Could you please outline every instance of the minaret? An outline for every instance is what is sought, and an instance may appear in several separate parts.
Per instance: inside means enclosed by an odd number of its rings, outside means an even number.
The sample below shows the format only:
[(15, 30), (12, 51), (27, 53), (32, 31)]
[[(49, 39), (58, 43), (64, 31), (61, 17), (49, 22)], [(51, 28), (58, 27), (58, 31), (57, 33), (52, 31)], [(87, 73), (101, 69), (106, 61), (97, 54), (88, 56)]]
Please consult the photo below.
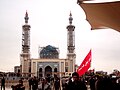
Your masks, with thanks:
[(76, 56), (75, 51), (75, 30), (74, 32), (75, 27), (76, 26), (72, 25), (72, 20), (73, 20), (71, 12), (70, 11), (69, 24), (67, 27), (67, 33), (68, 31), (67, 37), (67, 48), (68, 52), (67, 53), (67, 57), (69, 61), (69, 67), (70, 65), (69, 71), (70, 71), (74, 72), (75, 70), (75, 60)]
[(25, 25), (22, 26), (22, 52), (20, 56), (21, 64), (21, 70), (22, 76), (23, 76), (27, 77), (31, 71), (31, 66), (30, 53), (30, 25), (28, 25), (28, 19), (29, 19), (27, 11), (26, 10), (25, 18), (24, 16), (25, 21)]

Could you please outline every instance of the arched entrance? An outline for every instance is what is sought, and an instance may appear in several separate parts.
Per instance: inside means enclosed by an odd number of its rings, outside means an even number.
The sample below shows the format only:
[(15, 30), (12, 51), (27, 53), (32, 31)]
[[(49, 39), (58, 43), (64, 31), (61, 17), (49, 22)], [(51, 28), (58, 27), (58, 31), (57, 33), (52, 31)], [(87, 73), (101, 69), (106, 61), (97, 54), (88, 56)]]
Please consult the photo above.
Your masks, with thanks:
[(57, 72), (57, 68), (54, 68), (54, 75), (55, 77), (58, 73)]
[(39, 71), (39, 77), (42, 77), (43, 76), (42, 72), (42, 68), (40, 68)]
[(46, 66), (45, 69), (45, 76), (49, 77), (50, 76), (52, 75), (52, 68), (50, 66)]

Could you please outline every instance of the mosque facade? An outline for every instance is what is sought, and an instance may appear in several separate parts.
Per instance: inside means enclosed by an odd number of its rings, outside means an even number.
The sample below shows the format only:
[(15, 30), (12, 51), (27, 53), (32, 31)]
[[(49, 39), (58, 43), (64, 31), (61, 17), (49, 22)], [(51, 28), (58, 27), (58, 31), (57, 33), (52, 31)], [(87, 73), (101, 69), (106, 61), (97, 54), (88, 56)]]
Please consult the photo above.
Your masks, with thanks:
[(68, 76), (73, 72), (75, 71), (75, 61), (76, 57), (75, 50), (75, 27), (76, 26), (72, 25), (72, 23), (73, 17), (72, 19), (72, 15), (70, 12), (69, 21), (69, 25), (66, 27), (67, 31), (67, 45), (66, 43), (67, 47), (67, 58), (63, 59), (60, 59), (59, 56), (59, 48), (51, 45), (49, 45), (42, 47), (39, 48), (39, 58), (30, 58), (31, 54), (30, 56), (30, 27), (31, 27), (28, 23), (29, 18), (28, 15), (27, 11), (24, 18), (25, 20), (25, 25), (22, 26), (22, 51), (20, 55), (20, 62), (21, 60), (20, 67), (20, 71), (22, 75), (22, 76), (26, 77), (31, 76), (43, 77), (50, 76), (54, 76), (55, 74), (61, 77), (64, 76)]

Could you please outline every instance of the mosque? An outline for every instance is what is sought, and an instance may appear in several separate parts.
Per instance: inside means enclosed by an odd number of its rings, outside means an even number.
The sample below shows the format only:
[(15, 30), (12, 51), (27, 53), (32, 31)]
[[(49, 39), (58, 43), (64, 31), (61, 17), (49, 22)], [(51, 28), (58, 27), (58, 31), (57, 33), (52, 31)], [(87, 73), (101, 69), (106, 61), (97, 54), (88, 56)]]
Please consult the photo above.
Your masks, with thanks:
[(75, 62), (76, 58), (75, 49), (75, 27), (72, 23), (73, 17), (72, 19), (72, 15), (70, 12), (69, 21), (69, 25), (66, 27), (67, 31), (67, 54), (67, 58), (63, 59), (60, 59), (59, 56), (59, 48), (51, 45), (48, 45), (44, 47), (40, 47), (39, 50), (39, 58), (29, 58), (31, 57), (30, 50), (30, 30), (31, 26), (28, 23), (29, 17), (27, 11), (24, 18), (25, 19), (25, 23), (22, 27), (22, 51), (20, 55), (20, 73), (21, 73), (23, 77), (33, 76), (40, 77), (50, 76), (54, 76), (55, 74), (61, 77), (63, 76), (67, 76), (71, 74), (71, 73), (75, 71)]

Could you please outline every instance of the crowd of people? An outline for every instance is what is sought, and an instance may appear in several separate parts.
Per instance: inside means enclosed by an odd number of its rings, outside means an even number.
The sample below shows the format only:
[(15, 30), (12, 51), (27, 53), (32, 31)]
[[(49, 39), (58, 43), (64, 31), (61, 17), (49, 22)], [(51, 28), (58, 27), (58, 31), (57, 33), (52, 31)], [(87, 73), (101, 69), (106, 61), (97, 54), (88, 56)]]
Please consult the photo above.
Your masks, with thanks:
[(89, 90), (120, 90), (120, 78), (110, 76), (106, 75), (107, 76), (94, 75), (87, 77), (80, 77), (78, 73), (76, 72), (74, 72), (71, 77), (67, 78), (60, 78), (56, 76), (53, 77), (55, 78), (49, 78), (49, 77), (38, 79), (36, 77), (29, 79), (29, 82), (30, 90), (88, 90), (88, 86), (89, 86)]
[(29, 90), (60, 90), (60, 78), (57, 77), (57, 75), (55, 75), (54, 78), (48, 77), (43, 78), (39, 78), (39, 79), (34, 76), (35, 77), (31, 78), (28, 80), (29, 84)]
[(120, 78), (108, 76), (106, 75), (107, 76), (102, 76), (96, 75), (98, 76), (94, 76), (90, 77), (89, 81), (90, 89), (93, 90), (120, 90)]
[[(35, 76), (28, 79), (29, 86), (29, 90), (116, 90), (120, 90), (120, 78), (110, 76), (106, 75), (107, 76), (93, 75), (88, 77), (84, 76), (80, 77), (78, 73), (76, 72), (74, 72), (70, 77), (66, 78), (60, 78), (56, 75), (53, 76), (55, 77), (45, 77), (39, 78), (35, 77)], [(23, 83), (23, 79), (20, 79), (18, 84), (14, 86), (13, 85), (11, 86), (12, 90), (26, 90), (24, 85)], [(3, 87), (3, 90), (5, 90), (5, 79), (4, 76), (1, 80), (1, 90), (2, 90)], [(89, 85), (89, 89), (88, 88)], [(26, 89), (28, 90), (28, 88)]]

